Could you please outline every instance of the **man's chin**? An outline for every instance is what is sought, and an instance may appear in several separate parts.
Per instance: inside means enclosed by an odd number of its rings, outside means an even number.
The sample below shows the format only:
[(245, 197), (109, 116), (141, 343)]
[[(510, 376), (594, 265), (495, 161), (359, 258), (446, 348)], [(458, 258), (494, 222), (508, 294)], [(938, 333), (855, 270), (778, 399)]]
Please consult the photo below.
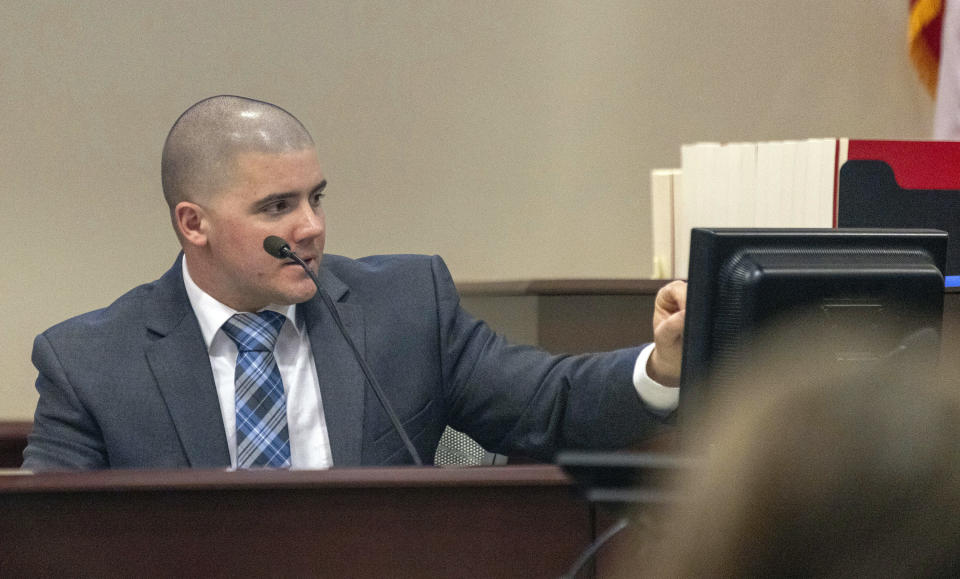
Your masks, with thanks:
[(284, 297), (284, 303), (289, 304), (299, 304), (310, 300), (316, 295), (317, 289), (311, 282), (310, 288), (300, 288), (294, 289), (284, 292), (283, 299)]
[[(286, 264), (274, 284), (275, 299), (283, 299), (282, 303), (287, 305), (305, 302), (313, 298), (318, 290), (312, 280), (299, 265)], [(310, 265), (316, 267), (316, 263)], [(281, 305), (279, 301), (276, 305)]]
[(297, 300), (293, 303), (301, 303), (309, 300), (313, 298), (317, 293), (317, 289), (311, 280), (309, 286), (304, 288), (298, 288), (299, 291), (295, 292), (294, 296)]

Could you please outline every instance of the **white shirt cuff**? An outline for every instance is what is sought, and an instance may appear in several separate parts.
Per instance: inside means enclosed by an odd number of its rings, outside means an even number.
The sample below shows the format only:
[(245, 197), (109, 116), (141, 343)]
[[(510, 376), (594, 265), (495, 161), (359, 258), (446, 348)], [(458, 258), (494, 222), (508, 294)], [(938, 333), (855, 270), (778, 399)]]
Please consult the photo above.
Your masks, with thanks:
[(661, 416), (665, 416), (676, 410), (679, 405), (679, 388), (662, 386), (647, 375), (646, 368), (648, 360), (654, 348), (654, 344), (650, 343), (642, 349), (635, 366), (633, 376), (633, 382), (639, 396), (646, 407), (652, 412)]

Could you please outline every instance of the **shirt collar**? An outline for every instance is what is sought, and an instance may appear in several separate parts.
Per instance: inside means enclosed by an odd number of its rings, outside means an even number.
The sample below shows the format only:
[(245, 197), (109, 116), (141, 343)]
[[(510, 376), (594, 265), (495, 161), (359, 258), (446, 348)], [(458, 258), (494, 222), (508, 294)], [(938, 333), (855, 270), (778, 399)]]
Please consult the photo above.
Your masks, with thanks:
[[(189, 274), (186, 256), (185, 254), (182, 261), (182, 271), (184, 283), (188, 299), (199, 323), (204, 341), (208, 349), (217, 333), (225, 322), (238, 311), (218, 301), (198, 286)], [(262, 310), (272, 310), (285, 316), (288, 321), (296, 320), (296, 304), (289, 305), (269, 305)], [(301, 331), (299, 323), (290, 324), (299, 335)]]

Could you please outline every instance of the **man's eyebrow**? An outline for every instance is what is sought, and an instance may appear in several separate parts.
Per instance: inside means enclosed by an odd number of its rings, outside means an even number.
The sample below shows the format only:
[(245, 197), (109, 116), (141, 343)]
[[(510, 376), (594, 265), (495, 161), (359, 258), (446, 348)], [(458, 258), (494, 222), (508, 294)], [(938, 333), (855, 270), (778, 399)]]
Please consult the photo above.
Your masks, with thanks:
[(311, 194), (318, 193), (322, 193), (325, 189), (327, 186), (327, 181), (328, 180), (324, 179), (311, 191)]

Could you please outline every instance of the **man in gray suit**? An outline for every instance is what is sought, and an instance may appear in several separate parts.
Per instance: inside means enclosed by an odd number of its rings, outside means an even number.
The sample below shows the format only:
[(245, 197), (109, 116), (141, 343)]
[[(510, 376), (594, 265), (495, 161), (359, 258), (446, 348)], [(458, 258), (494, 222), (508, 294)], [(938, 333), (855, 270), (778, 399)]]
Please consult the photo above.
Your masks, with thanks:
[[(446, 265), (436, 256), (377, 256), (356, 260), (324, 254), (325, 218), (321, 203), (326, 183), (311, 136), (293, 116), (274, 105), (240, 97), (218, 96), (196, 103), (177, 120), (166, 139), (162, 162), (163, 190), (183, 250), (171, 269), (158, 280), (134, 289), (107, 307), (58, 324), (36, 338), (33, 355), (40, 396), (23, 466), (32, 470), (134, 467), (225, 467), (274, 466), (300, 468), (410, 463), (411, 457), (367, 383), (356, 359), (301, 266), (263, 251), (265, 237), (281, 236), (318, 276), (421, 457), (431, 458), (446, 424), (467, 433), (490, 451), (549, 459), (558, 448), (616, 448), (653, 434), (677, 404), (685, 286), (675, 282), (658, 293), (654, 345), (589, 356), (552, 356), (535, 348), (510, 344), (463, 310)], [(270, 346), (249, 346), (230, 328), (250, 320), (269, 337)]]

